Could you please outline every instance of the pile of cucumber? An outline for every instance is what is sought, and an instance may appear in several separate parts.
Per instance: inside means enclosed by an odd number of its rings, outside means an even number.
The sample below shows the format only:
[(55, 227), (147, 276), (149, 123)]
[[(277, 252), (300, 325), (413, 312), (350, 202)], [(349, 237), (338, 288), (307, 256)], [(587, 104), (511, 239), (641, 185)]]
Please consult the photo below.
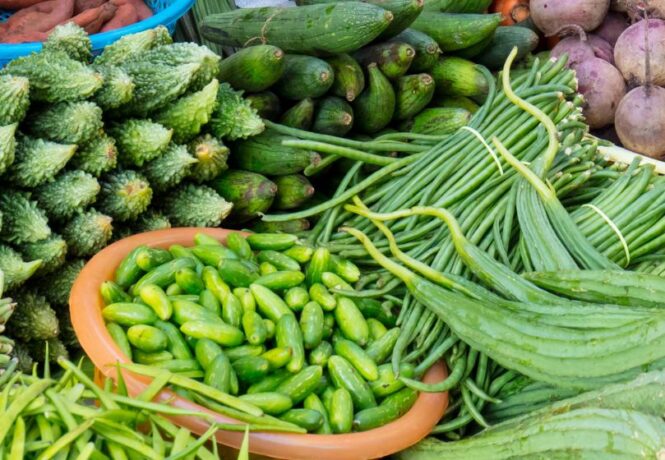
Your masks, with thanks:
[[(491, 2), (484, 0), (455, 1), (447, 0), (371, 0), (367, 1), (297, 0), (298, 7), (241, 9), (206, 17), (201, 27), (204, 38), (237, 51), (221, 61), (220, 79), (242, 91), (263, 118), (280, 125), (325, 136), (347, 137), (359, 141), (383, 140), (400, 133), (409, 133), (408, 140), (436, 140), (466, 125), (487, 95), (489, 86), (482, 68), (499, 69), (514, 46), (519, 48), (518, 59), (537, 47), (538, 35), (526, 26), (500, 27), (501, 15), (484, 13)], [(229, 191), (229, 183), (217, 189), (236, 205), (231, 217), (243, 223), (266, 211), (289, 211), (310, 203), (314, 190), (311, 185), (312, 178), (331, 171), (331, 154), (309, 143), (292, 144), (292, 137), (270, 124), (263, 134), (232, 144), (232, 168), (236, 171), (235, 193)], [(257, 227), (257, 231), (304, 231), (310, 225), (305, 219), (286, 224)], [(269, 176), (297, 175), (289, 181), (294, 187), (271, 186)], [(341, 173), (332, 176), (342, 176), (348, 165), (343, 165)]]
[[(299, 245), (294, 235), (257, 233), (246, 237), (231, 233), (225, 246), (213, 238), (199, 233), (192, 248), (175, 245), (166, 250), (141, 246), (132, 251), (117, 269), (115, 281), (106, 281), (100, 289), (106, 305), (102, 311), (109, 333), (124, 354), (138, 364), (197, 380), (258, 409), (267, 419), (251, 419), (252, 423), (274, 425), (276, 416), (288, 429), (292, 424), (311, 432), (326, 434), (368, 430), (385, 424), (404, 414), (416, 400), (418, 391), (404, 386), (387, 362), (399, 337), (396, 318), (391, 311), (372, 301), (360, 301), (330, 292), (354, 291), (350, 284), (358, 281), (361, 272), (351, 262), (330, 254), (327, 249)], [(180, 391), (182, 395), (216, 411), (220, 405), (199, 394)], [(427, 369), (404, 363), (399, 370), (401, 376), (416, 378)], [(141, 366), (130, 369), (146, 372)]]

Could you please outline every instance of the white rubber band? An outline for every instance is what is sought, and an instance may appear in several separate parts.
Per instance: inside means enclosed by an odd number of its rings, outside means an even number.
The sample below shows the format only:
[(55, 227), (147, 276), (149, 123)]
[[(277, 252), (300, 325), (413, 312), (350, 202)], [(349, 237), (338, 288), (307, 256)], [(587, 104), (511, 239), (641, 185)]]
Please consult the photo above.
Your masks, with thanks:
[(625, 255), (627, 260), (626, 265), (630, 264), (631, 257), (629, 249), (626, 241), (623, 235), (617, 225), (599, 208), (592, 204), (585, 204), (581, 207), (587, 207), (591, 209), (599, 215), (609, 226), (615, 233), (619, 239), (624, 249)]
[(465, 126), (461, 128), (470, 132), (483, 144), (488, 151), (492, 157), (498, 168), (500, 175), (503, 175), (504, 173), (502, 166), (498, 157), (494, 151), (478, 131), (468, 126)]

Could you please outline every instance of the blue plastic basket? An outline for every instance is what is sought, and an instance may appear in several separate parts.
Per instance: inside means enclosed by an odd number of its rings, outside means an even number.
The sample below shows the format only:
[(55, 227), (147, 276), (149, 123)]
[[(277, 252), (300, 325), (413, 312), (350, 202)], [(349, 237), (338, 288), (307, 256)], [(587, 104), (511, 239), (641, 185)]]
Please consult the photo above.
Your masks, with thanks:
[[(146, 4), (156, 13), (151, 17), (131, 25), (111, 31), (92, 35), (91, 39), (94, 53), (98, 53), (106, 46), (116, 41), (124, 35), (140, 32), (161, 25), (166, 26), (172, 34), (177, 22), (194, 4), (196, 0), (146, 0)], [(29, 54), (40, 50), (42, 46), (41, 42), (19, 44), (0, 44), (0, 67), (17, 57)], [(12, 12), (0, 9), (0, 22), (4, 22), (11, 16)]]

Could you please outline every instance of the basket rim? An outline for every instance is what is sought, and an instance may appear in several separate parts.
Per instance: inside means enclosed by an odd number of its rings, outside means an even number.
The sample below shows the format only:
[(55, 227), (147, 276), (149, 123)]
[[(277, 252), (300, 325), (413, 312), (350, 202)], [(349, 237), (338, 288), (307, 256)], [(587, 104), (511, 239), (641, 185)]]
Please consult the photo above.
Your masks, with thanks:
[[(183, 16), (194, 4), (196, 0), (175, 0), (172, 4), (148, 18), (130, 25), (115, 30), (89, 35), (94, 49), (102, 48), (109, 44), (126, 35), (143, 31), (162, 25), (167, 25)], [(17, 44), (4, 44), (0, 43), (0, 57), (6, 57), (2, 54), (19, 51), (23, 53), (38, 51), (42, 48), (42, 42), (28, 42)]]

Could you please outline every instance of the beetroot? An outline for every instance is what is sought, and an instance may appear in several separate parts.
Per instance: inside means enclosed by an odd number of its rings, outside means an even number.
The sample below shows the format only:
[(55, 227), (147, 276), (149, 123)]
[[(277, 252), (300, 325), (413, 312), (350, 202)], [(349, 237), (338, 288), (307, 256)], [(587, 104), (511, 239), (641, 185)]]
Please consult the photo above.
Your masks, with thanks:
[(530, 4), (531, 16), (535, 24), (545, 35), (550, 36), (555, 35), (567, 29), (571, 26), (578, 26), (587, 31), (591, 31), (599, 26), (605, 17), (609, 8), (610, 0), (531, 0)]
[(643, 7), (647, 6), (647, 11), (650, 17), (665, 19), (665, 0), (650, 0), (646, 1), (642, 0), (612, 0), (611, 5), (612, 10), (615, 11), (628, 13), (633, 18), (639, 18), (644, 17), (642, 11)]
[(615, 45), (617, 40), (624, 30), (628, 28), (629, 24), (627, 16), (616, 12), (609, 12), (600, 27), (596, 29), (593, 33), (608, 42), (613, 48)]
[(594, 35), (587, 35), (580, 30), (581, 36), (573, 36), (567, 37), (558, 42), (551, 51), (551, 56), (557, 58), (566, 53), (569, 57), (566, 67), (574, 68), (580, 63), (595, 57), (602, 59), (610, 63), (614, 64), (614, 59), (612, 46), (604, 40)]
[(608, 62), (614, 65), (614, 50), (612, 46), (605, 40), (593, 34), (589, 34), (587, 37), (587, 42), (593, 50), (595, 56)]
[(620, 103), (616, 113), (615, 127), (624, 146), (630, 149), (654, 158), (663, 159), (665, 155), (665, 89), (657, 86), (640, 86), (629, 92)]
[(578, 89), (585, 99), (584, 114), (587, 122), (591, 128), (598, 129), (613, 123), (617, 106), (626, 93), (626, 85), (620, 72), (614, 66), (603, 60), (595, 57), (579, 64), (575, 69), (579, 85)]
[[(625, 79), (632, 85), (656, 84), (660, 86), (665, 85), (665, 21), (658, 19), (651, 19), (638, 22), (629, 27), (619, 38), (614, 49), (614, 56), (616, 65), (622, 73)], [(647, 73), (647, 53), (650, 68), (649, 77)], [(648, 40), (648, 53), (645, 45)], [(648, 38), (646, 35), (648, 23)]]

